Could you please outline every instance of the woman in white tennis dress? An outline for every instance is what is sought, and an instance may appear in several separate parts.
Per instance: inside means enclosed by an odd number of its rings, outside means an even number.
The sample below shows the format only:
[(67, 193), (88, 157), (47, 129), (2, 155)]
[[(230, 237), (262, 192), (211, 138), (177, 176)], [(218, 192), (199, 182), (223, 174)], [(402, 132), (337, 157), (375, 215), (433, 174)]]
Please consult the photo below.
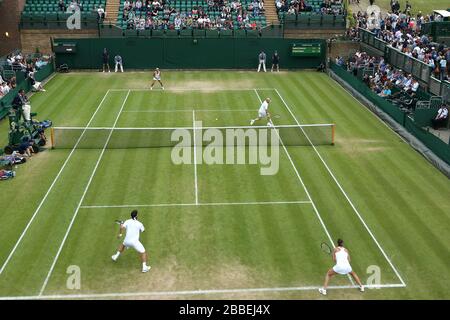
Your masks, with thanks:
[(327, 291), (328, 284), (330, 280), (333, 276), (337, 274), (344, 275), (350, 274), (355, 281), (359, 286), (361, 292), (364, 292), (364, 287), (356, 273), (352, 269), (350, 263), (350, 257), (349, 253), (347, 249), (343, 247), (343, 240), (338, 238), (337, 243), (337, 247), (333, 251), (333, 260), (336, 264), (330, 269), (328, 271), (326, 275), (324, 284), (323, 288), (320, 288), (319, 291), (321, 294), (326, 295)]
[(161, 80), (161, 72), (159, 68), (156, 68), (154, 72), (153, 73), (153, 81), (151, 85), (151, 90), (152, 90), (154, 85), (157, 80), (161, 86), (162, 90), (164, 90), (164, 86)]

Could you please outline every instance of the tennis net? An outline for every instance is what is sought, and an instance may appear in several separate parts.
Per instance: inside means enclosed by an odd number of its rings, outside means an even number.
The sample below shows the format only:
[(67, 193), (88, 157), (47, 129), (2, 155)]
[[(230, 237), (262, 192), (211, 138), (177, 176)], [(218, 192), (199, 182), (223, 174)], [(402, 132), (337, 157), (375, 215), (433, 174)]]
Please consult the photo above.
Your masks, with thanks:
[(94, 127), (52, 127), (51, 132), (51, 143), (53, 148), (66, 149), (78, 148), (83, 149), (96, 149), (100, 148), (113, 149), (144, 148), (181, 146), (179, 147), (201, 146), (257, 146), (263, 144), (271, 145), (276, 138), (277, 143), (281, 140), (285, 146), (334, 145), (334, 138), (335, 124), (308, 124), (304, 125), (254, 126), (216, 127), (176, 127), (172, 128), (158, 127), (149, 128)]

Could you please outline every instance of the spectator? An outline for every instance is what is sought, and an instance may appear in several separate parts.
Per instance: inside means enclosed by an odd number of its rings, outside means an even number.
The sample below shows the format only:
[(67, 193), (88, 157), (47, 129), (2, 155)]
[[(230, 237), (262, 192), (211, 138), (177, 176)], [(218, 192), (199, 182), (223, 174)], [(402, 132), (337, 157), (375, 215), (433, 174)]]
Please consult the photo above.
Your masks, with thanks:
[(265, 55), (264, 51), (261, 51), (259, 55), (258, 54), (259, 63), (258, 67), (257, 72), (261, 72), (260, 71), (262, 65), (264, 72), (266, 72), (266, 53)]
[(105, 18), (106, 14), (104, 8), (103, 9), (102, 5), (99, 5), (98, 9), (97, 10), (98, 17), (97, 18), (99, 22), (103, 21)]
[(32, 90), (36, 91), (40, 91), (44, 92), (47, 91), (43, 88), (42, 83), (35, 80), (35, 69), (32, 68), (30, 72), (28, 74), (28, 78), (32, 87)]
[(29, 157), (31, 157), (34, 152), (33, 149), (33, 142), (29, 140), (31, 139), (25, 135), (22, 139), (22, 141), (19, 146), (18, 148), (18, 152), (22, 155)]
[(390, 86), (385, 86), (383, 90), (378, 94), (379, 96), (385, 98), (389, 98), (391, 96), (392, 92), (390, 88), (388, 87)]
[(446, 79), (447, 71), (447, 60), (444, 56), (440, 56), (439, 64), (440, 72), (440, 80), (444, 80)]
[(0, 91), (2, 95), (3, 96), (4, 96), (9, 93), (10, 89), (11, 89), (6, 82), (3, 82), (1, 85)]
[(445, 126), (447, 122), (449, 117), (449, 113), (446, 105), (444, 103), (439, 109), (437, 114), (433, 120), (432, 118), (432, 123), (433, 129), (437, 130), (441, 127)]
[(105, 72), (107, 67), (108, 72), (110, 72), (109, 58), (109, 54), (106, 48), (104, 48), (102, 55), (103, 67), (102, 65), (103, 71), (104, 72)]
[(67, 8), (64, 1), (62, 0), (60, 0), (58, 4), (59, 11), (61, 11), (66, 12)]
[(114, 59), (115, 61), (115, 71), (117, 74), (118, 68), (119, 66), (121, 71), (123, 74), (123, 66), (122, 57), (118, 54), (117, 54)]

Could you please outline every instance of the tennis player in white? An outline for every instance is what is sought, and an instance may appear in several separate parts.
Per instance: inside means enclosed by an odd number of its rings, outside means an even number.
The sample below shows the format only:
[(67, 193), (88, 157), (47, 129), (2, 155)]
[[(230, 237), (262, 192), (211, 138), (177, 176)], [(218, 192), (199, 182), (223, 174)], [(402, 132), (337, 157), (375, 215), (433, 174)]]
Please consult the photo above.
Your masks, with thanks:
[(161, 80), (161, 72), (159, 68), (156, 68), (154, 72), (153, 73), (153, 80), (150, 89), (152, 90), (154, 85), (157, 80), (161, 86), (162, 90), (164, 90), (164, 86)]
[(116, 261), (125, 248), (133, 248), (140, 254), (142, 263), (142, 272), (148, 272), (151, 267), (147, 265), (147, 254), (144, 247), (139, 240), (140, 233), (145, 231), (143, 224), (137, 220), (138, 213), (136, 209), (131, 212), (131, 219), (126, 220), (123, 224), (120, 225), (120, 229), (119, 233), (118, 238), (121, 238), (125, 229), (126, 231), (126, 235), (124, 240), (122, 244), (120, 245), (116, 254), (112, 256), (112, 260)]
[(260, 119), (267, 118), (268, 120), (268, 126), (273, 125), (272, 122), (269, 111), (268, 110), (271, 100), (270, 98), (266, 98), (262, 103), (259, 109), (257, 118), (251, 120), (250, 125), (252, 125), (257, 121), (262, 120)]
[(330, 269), (328, 271), (326, 275), (324, 284), (323, 288), (320, 288), (319, 291), (321, 294), (326, 295), (327, 293), (327, 289), (329, 281), (333, 276), (338, 274), (345, 275), (350, 274), (356, 282), (360, 287), (360, 291), (364, 293), (364, 287), (356, 273), (352, 269), (350, 263), (350, 257), (349, 253), (347, 249), (343, 247), (343, 240), (338, 238), (337, 243), (337, 247), (333, 251), (333, 260), (336, 264)]

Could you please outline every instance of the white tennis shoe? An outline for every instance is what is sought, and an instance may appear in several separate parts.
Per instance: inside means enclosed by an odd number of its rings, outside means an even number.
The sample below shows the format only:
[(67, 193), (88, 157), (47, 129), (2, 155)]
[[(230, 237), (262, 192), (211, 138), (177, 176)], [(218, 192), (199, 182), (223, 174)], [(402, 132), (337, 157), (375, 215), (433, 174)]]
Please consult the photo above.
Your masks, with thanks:
[(117, 255), (114, 255), (111, 257), (113, 261), (117, 261), (118, 257)]
[(250, 125), (253, 125), (255, 121), (253, 118), (250, 122)]
[(144, 273), (148, 272), (151, 268), (151, 266), (146, 266), (142, 268), (142, 272)]
[(319, 288), (318, 290), (320, 294), (325, 295), (327, 295), (327, 290), (323, 288)]

